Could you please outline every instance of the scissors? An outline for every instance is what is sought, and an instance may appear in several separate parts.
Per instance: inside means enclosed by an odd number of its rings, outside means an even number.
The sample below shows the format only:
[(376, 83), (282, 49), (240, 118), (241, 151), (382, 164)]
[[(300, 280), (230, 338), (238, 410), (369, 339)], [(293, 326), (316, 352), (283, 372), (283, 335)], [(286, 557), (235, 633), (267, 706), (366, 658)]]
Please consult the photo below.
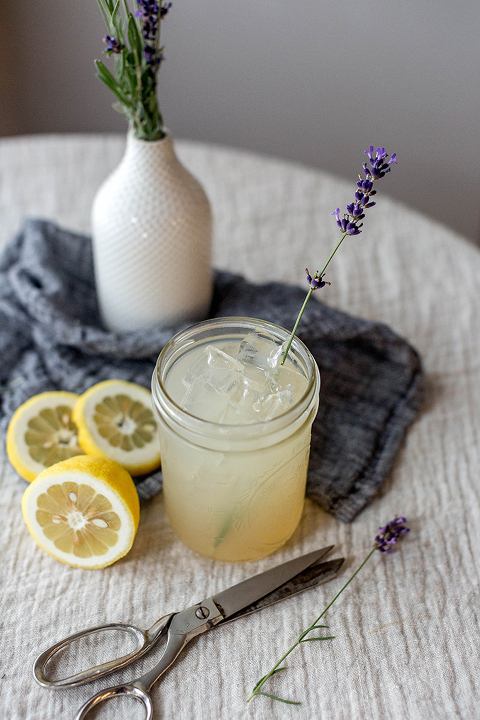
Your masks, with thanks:
[[(130, 696), (141, 702), (145, 710), (144, 720), (152, 720), (153, 708), (150, 692), (153, 686), (171, 666), (188, 643), (197, 636), (211, 629), (244, 616), (324, 582), (335, 576), (343, 563), (343, 558), (322, 562), (322, 558), (333, 549), (333, 545), (303, 555), (249, 578), (178, 613), (171, 613), (161, 618), (145, 631), (129, 624), (113, 623), (92, 628), (76, 633), (57, 643), (39, 655), (34, 664), (34, 678), (41, 686), (54, 689), (75, 687), (97, 679), (125, 667), (148, 652), (161, 638), (166, 636), (166, 645), (162, 657), (154, 668), (136, 680), (104, 689), (89, 699), (78, 711), (75, 720), (84, 720), (89, 711), (104, 701), (120, 696)], [(118, 630), (133, 636), (137, 644), (136, 649), (120, 658), (101, 664), (63, 679), (53, 680), (47, 678), (45, 673), (47, 664), (55, 654), (71, 643), (83, 637), (108, 630)]]

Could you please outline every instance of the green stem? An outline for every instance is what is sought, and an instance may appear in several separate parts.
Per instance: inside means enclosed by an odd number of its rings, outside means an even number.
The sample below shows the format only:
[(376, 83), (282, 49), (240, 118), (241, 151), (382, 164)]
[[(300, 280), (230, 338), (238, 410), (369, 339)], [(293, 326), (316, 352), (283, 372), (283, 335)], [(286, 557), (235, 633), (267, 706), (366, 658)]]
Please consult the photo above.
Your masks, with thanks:
[[(281, 365), (284, 365), (294, 337), (304, 311), (312, 293), (315, 288), (311, 286), (307, 294), (304, 302), (297, 317), (294, 327), (288, 340), (287, 345), (282, 358)], [(321, 273), (316, 272), (313, 279), (322, 278), (330, 262), (334, 256), (347, 234), (348, 233), (344, 233), (322, 269)]]
[(323, 617), (328, 610), (352, 581), (364, 566), (373, 554), (376, 548), (374, 547), (367, 556), (351, 577), (320, 615), (310, 627), (310, 629), (317, 624), (319, 620)]
[(320, 274), (316, 276), (321, 277), (323, 276), (325, 272), (327, 267), (338, 249), (345, 238), (347, 234), (348, 233), (344, 233), (341, 238), (337, 245), (331, 254), (323, 268)]
[[(275, 672), (275, 671), (279, 666), (288, 656), (303, 640), (303, 639), (314, 627), (357, 575), (367, 562), (375, 551), (376, 548), (373, 548), (352, 576), (345, 584), (329, 604), (307, 630), (302, 633), (298, 639), (292, 646), (273, 667), (256, 687), (255, 689), (248, 698), (246, 702), (248, 702), (258, 693), (260, 689), (265, 683)], [(332, 253), (332, 258), (334, 253)]]
[(300, 311), (298, 315), (294, 326), (288, 341), (281, 363), (281, 365), (284, 365), (291, 345), (300, 321), (309, 299), (313, 291), (313, 287), (310, 287)]

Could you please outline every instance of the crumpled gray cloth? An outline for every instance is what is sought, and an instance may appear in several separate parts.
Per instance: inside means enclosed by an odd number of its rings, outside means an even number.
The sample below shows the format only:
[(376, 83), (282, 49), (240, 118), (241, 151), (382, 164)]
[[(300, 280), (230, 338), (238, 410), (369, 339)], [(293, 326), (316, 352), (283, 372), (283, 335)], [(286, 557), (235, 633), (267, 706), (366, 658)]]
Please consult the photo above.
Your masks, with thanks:
[[(91, 242), (89, 238), (63, 230), (48, 221), (27, 220), (17, 235), (5, 248), (0, 258), (0, 426), (4, 433), (11, 415), (20, 404), (35, 394), (54, 389), (81, 393), (99, 381), (116, 378), (138, 383), (148, 388), (156, 359), (163, 346), (182, 327), (114, 334), (101, 327), (95, 291)], [(313, 428), (307, 495), (335, 517), (346, 522), (351, 521), (377, 492), (392, 467), (397, 450), (421, 403), (422, 368), (418, 353), (404, 340), (383, 324), (368, 322), (331, 308), (311, 298), (297, 333), (309, 348), (319, 365), (321, 376), (320, 406)], [(254, 285), (235, 275), (217, 271), (210, 317), (247, 316), (269, 320), (290, 329), (305, 297), (305, 290), (279, 283)], [(161, 471), (136, 481), (140, 498), (147, 499), (161, 490)]]

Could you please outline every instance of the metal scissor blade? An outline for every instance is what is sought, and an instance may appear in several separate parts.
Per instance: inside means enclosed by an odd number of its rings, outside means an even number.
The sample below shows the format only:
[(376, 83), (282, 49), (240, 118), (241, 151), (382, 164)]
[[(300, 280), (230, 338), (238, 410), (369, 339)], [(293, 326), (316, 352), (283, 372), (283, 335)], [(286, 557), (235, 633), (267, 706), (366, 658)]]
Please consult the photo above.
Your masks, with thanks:
[(331, 545), (286, 562), (269, 570), (252, 577), (233, 586), (224, 591), (217, 594), (212, 598), (226, 619), (251, 605), (291, 580), (300, 573), (317, 562), (333, 549), (334, 545)]
[(310, 566), (292, 579), (262, 598), (220, 622), (218, 626), (221, 626), (234, 620), (262, 609), (268, 606), (300, 593), (305, 590), (323, 583), (333, 578), (337, 573), (344, 562), (344, 558), (339, 558)]

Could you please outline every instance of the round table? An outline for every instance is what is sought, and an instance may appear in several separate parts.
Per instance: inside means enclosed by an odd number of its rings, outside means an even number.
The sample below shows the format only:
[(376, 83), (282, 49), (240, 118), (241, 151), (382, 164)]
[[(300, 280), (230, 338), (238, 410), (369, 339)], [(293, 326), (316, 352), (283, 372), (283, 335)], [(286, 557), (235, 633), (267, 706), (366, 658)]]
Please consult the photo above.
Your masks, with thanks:
[[(35, 545), (22, 520), (20, 502), (25, 487), (2, 454), (0, 467), (2, 608), (0, 716), (6, 720), (47, 720), (73, 717), (80, 702), (91, 694), (91, 686), (51, 693), (34, 684), (30, 666), (39, 651), (64, 635), (97, 623), (129, 621), (146, 628), (165, 612), (179, 610), (254, 573), (331, 542), (347, 560), (346, 569), (336, 580), (197, 639), (154, 691), (157, 716), (179, 720), (215, 718), (268, 720), (290, 717), (329, 720), (433, 720), (478, 718), (480, 639), (478, 612), (480, 537), (480, 250), (444, 227), (388, 198), (388, 177), (379, 185), (378, 206), (369, 212), (362, 235), (348, 239), (329, 268), (330, 287), (321, 292), (323, 301), (357, 315), (387, 323), (421, 352), (426, 373), (426, 402), (418, 420), (413, 424), (382, 491), (350, 526), (338, 522), (307, 500), (301, 524), (289, 543), (272, 557), (247, 565), (225, 565), (198, 557), (179, 542), (168, 525), (161, 495), (144, 506), (134, 548), (124, 560), (102, 571), (83, 571), (59, 564)], [(351, 201), (355, 185), (300, 166), (231, 149), (182, 141), (177, 143), (179, 157), (202, 182), (212, 202), (215, 218), (214, 265), (243, 274), (252, 281), (278, 280), (305, 284), (304, 268), (317, 269), (330, 252), (339, 235), (331, 212)], [(97, 187), (122, 156), (124, 138), (113, 135), (56, 136), (7, 138), (0, 141), (0, 245), (8, 240), (25, 215), (49, 218), (70, 229), (89, 232), (89, 209)], [(288, 659), (289, 670), (272, 680), (268, 691), (303, 702), (297, 709), (260, 697), (246, 705), (245, 699), (255, 684), (321, 611), (368, 552), (379, 525), (400, 514), (407, 516), (411, 530), (398, 553), (390, 557), (376, 554), (325, 618), (335, 641), (305, 644)], [(128, 680), (153, 663), (150, 657), (123, 674)], [(123, 717), (133, 720), (137, 707), (127, 705)], [(412, 172), (399, 161), (396, 173)]]

